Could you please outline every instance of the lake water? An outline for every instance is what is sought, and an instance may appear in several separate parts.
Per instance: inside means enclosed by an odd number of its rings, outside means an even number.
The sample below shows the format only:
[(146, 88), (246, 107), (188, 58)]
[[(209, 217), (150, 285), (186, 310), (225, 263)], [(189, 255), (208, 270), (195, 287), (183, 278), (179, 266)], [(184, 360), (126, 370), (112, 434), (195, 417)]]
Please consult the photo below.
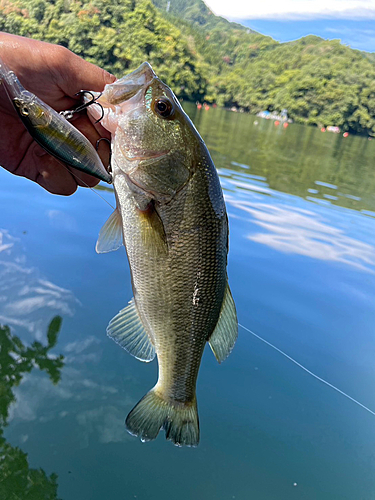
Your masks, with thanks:
[[(208, 500), (375, 499), (375, 416), (302, 370), (271, 347), (241, 328), (234, 352), (219, 366), (208, 348), (203, 356), (197, 391), (202, 441), (197, 449), (176, 449), (161, 433), (156, 441), (145, 444), (125, 432), (124, 420), (131, 407), (156, 383), (157, 363), (141, 364), (105, 336), (106, 323), (132, 298), (129, 272), (124, 250), (98, 256), (94, 250), (97, 234), (112, 210), (90, 190), (82, 189), (69, 198), (50, 195), (37, 185), (0, 170), (0, 322), (12, 327), (0, 354), (0, 414), (4, 439), (0, 437), (0, 497), (5, 500), (26, 498), (25, 487), (33, 499), (91, 500), (148, 499)], [(215, 161), (225, 194), (230, 223), (229, 280), (238, 311), (239, 322), (298, 361), (308, 369), (375, 411), (375, 141), (320, 132), (316, 129), (294, 125), (285, 129), (263, 119), (216, 109), (198, 111), (190, 105), (191, 114)], [(40, 365), (59, 380), (54, 358), (61, 353), (65, 357), (60, 380), (54, 385), (45, 370), (40, 371), (29, 352), (29, 366), (4, 352), (16, 341), (17, 335), (25, 349), (34, 343)], [(45, 349), (47, 325), (56, 314), (64, 318), (56, 346), (50, 352)], [(113, 204), (113, 191), (104, 188), (97, 192)]]

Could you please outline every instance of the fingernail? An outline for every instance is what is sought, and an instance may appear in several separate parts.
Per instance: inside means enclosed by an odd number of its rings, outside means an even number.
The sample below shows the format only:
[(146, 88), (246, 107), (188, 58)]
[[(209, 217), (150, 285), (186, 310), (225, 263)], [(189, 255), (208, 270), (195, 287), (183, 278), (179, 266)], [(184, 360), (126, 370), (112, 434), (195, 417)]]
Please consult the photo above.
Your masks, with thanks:
[(111, 73), (107, 72), (110, 82), (111, 83), (112, 83), (117, 80), (116, 76)]

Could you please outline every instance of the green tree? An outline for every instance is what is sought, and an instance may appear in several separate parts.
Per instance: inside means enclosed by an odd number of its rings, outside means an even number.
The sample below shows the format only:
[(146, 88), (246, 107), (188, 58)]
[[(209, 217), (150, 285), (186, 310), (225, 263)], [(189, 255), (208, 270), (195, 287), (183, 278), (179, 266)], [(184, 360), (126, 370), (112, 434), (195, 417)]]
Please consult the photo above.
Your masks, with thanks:
[(130, 0), (2, 0), (0, 7), (0, 29), (13, 33), (29, 36), (64, 45), (81, 56), (105, 68), (120, 77), (146, 60), (150, 62), (159, 76), (174, 90), (178, 97), (194, 101), (215, 102), (222, 106), (239, 106), (251, 112), (257, 112), (263, 109), (280, 111), (286, 108), (290, 117), (297, 122), (320, 126), (336, 125), (352, 132), (375, 134), (375, 56), (352, 49), (335, 40), (328, 41), (312, 35), (290, 43), (279, 43), (268, 37), (214, 15), (201, 0)]

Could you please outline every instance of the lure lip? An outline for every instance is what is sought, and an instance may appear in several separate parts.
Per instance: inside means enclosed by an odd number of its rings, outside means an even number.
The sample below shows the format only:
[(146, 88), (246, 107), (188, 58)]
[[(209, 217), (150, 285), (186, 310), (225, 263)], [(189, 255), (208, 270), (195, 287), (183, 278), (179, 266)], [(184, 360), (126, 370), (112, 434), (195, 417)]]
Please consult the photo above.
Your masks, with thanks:
[(0, 81), (4, 86), (5, 91), (9, 99), (13, 104), (13, 100), (17, 98), (21, 99), (30, 100), (33, 95), (23, 87), (15, 73), (11, 70), (8, 67), (0, 57)]

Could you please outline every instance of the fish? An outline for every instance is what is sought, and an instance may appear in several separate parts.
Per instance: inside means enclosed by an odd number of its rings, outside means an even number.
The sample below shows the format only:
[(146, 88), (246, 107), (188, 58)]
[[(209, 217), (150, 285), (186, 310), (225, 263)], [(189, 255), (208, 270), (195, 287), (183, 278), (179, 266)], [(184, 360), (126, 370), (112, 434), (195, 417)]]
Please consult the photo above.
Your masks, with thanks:
[(23, 87), (15, 73), (9, 69), (0, 57), (0, 82), (4, 87), (7, 95), (21, 120), (32, 137), (43, 149), (60, 161), (78, 170), (82, 171), (108, 183), (112, 182), (111, 174), (107, 171), (95, 149), (87, 138), (65, 118), (35, 95)]
[[(222, 191), (218, 175), (206, 146), (170, 88), (159, 79), (148, 63), (143, 63), (137, 70), (106, 86), (98, 101), (103, 106), (104, 114), (101, 124), (111, 133), (112, 158), (111, 163), (116, 208), (100, 231), (96, 247), (98, 254), (116, 250), (124, 243), (131, 271), (133, 298), (109, 323), (106, 334), (138, 360), (148, 362), (158, 357), (158, 379), (156, 384), (129, 413), (125, 422), (127, 430), (144, 441), (154, 440), (163, 427), (167, 439), (177, 446), (198, 446), (200, 436), (196, 392), (196, 384), (204, 348), (208, 342), (218, 362), (222, 362), (233, 349), (238, 333), (236, 309), (227, 279), (228, 220)], [(89, 111), (95, 120), (97, 111), (92, 107)]]

